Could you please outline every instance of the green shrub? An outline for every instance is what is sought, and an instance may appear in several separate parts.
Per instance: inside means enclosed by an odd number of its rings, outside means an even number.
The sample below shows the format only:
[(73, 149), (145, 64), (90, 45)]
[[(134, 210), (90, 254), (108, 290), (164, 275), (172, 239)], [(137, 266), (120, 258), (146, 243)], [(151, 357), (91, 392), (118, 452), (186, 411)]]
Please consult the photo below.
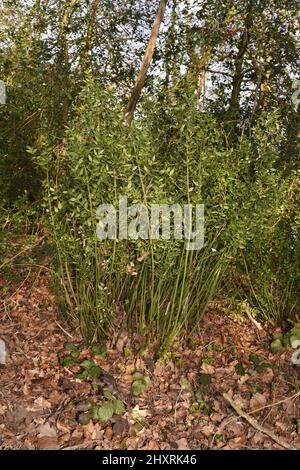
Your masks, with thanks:
[[(74, 320), (79, 322), (82, 332), (88, 339), (113, 333), (126, 322), (131, 329), (140, 331), (148, 340), (155, 340), (159, 348), (164, 349), (177, 337), (189, 334), (202, 317), (209, 301), (216, 293), (222, 279), (235, 273), (236, 260), (252, 255), (249, 246), (254, 245), (277, 223), (285, 186), (280, 186), (282, 177), (274, 168), (278, 157), (275, 143), (271, 138), (276, 119), (258, 126), (254, 142), (242, 137), (237, 146), (230, 148), (224, 142), (224, 135), (214, 118), (196, 109), (193, 95), (188, 92), (180, 97), (170, 93), (165, 102), (146, 101), (135, 124), (129, 129), (122, 125), (122, 113), (111, 89), (101, 90), (89, 80), (78, 101), (73, 119), (60, 146), (45, 148), (42, 154), (32, 153), (45, 174), (44, 187), (49, 227), (56, 243), (59, 263), (58, 278), (68, 310)], [(178, 203), (205, 204), (205, 244), (201, 251), (187, 251), (182, 240), (108, 240), (101, 243), (96, 237), (96, 210), (100, 203), (111, 203), (117, 207), (119, 195), (126, 195), (129, 203)]]

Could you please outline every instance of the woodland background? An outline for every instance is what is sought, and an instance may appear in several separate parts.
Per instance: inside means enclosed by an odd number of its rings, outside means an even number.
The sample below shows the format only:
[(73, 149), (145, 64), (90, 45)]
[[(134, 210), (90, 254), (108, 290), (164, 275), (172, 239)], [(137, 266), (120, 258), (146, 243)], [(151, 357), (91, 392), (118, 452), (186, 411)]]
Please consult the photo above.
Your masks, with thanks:
[[(1, 448), (102, 448), (106, 449), (289, 448), (299, 445), (300, 421), (296, 400), (299, 396), (299, 377), (290, 357), (300, 337), (299, 321), (300, 295), (299, 37), (299, 0), (156, 0), (0, 0), (0, 77), (6, 88), (6, 104), (0, 104), (0, 286), (1, 336), (8, 348), (8, 363), (1, 376), (0, 404)], [(108, 240), (101, 243), (96, 237), (96, 210), (100, 203), (118, 204), (119, 195), (126, 195), (129, 203), (205, 204), (205, 243), (202, 251), (187, 251), (182, 240)], [(233, 408), (239, 418), (250, 409), (267, 428), (250, 419), (234, 422)]]

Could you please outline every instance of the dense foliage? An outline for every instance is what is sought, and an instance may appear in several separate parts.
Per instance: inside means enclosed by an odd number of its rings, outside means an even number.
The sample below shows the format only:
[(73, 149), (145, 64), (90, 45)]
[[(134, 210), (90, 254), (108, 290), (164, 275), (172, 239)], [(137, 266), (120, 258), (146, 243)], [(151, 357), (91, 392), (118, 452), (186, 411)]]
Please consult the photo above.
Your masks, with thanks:
[[(17, 206), (22, 209), (28, 200), (41, 206), (36, 216), (47, 226), (57, 249), (57, 279), (62, 310), (81, 326), (82, 333), (89, 339), (117, 332), (125, 322), (164, 349), (177, 337), (188, 333), (196, 326), (213, 298), (224, 298), (235, 307), (247, 304), (255, 317), (277, 324), (299, 313), (300, 275), (299, 116), (294, 92), (299, 64), (298, 1), (262, 2), (253, 0), (184, 2), (169, 1), (148, 76), (131, 126), (124, 125), (124, 112), (151, 28), (159, 2), (113, 1), (59, 0), (14, 2), (3, 1), (0, 23), (1, 58), (0, 73), (7, 89), (7, 104), (0, 106), (0, 184), (4, 210)], [(119, 195), (126, 195), (129, 203), (205, 204), (205, 245), (201, 251), (187, 251), (182, 240), (119, 240), (100, 242), (96, 237), (96, 209), (102, 202), (118, 205)]]

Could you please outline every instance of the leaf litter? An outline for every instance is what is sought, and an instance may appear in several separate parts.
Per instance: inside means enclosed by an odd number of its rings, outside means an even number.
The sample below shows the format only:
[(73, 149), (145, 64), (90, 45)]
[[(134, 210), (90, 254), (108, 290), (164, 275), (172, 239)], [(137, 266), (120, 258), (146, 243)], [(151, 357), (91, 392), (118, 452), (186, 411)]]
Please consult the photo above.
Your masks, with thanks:
[[(121, 332), (116, 347), (101, 345), (86, 346), (79, 335), (75, 334), (62, 319), (50, 288), (47, 272), (40, 272), (34, 283), (30, 283), (30, 277), (17, 288), (2, 289), (0, 295), (0, 345), (5, 344), (5, 364), (0, 365), (0, 449), (138, 449), (149, 450), (180, 449), (283, 449), (271, 437), (256, 429), (233, 409), (222, 394), (228, 394), (241, 413), (250, 414), (256, 421), (295, 448), (300, 448), (299, 427), (300, 410), (299, 401), (299, 369), (291, 363), (291, 350), (286, 349), (275, 355), (264, 347), (271, 342), (274, 331), (268, 326), (260, 330), (249, 320), (226, 313), (216, 302), (211, 305), (197, 332), (190, 337), (187, 345), (175, 344), (165, 357), (154, 362), (151, 347), (142, 356), (135, 352), (142, 339), (137, 336), (130, 339), (125, 331)], [(6, 285), (6, 279), (0, 278), (1, 284)], [(4, 354), (2, 345), (1, 356), (3, 362)]]

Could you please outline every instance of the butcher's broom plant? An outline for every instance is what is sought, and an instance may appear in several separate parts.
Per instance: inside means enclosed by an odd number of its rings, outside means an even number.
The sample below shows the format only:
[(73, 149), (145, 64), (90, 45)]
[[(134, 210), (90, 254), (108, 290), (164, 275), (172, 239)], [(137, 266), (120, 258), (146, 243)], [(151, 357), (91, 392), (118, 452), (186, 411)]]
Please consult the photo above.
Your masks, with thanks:
[[(144, 336), (146, 342), (156, 343), (157, 348), (163, 351), (177, 338), (186, 339), (202, 318), (209, 302), (217, 293), (221, 281), (232, 272), (236, 261), (255, 237), (268, 229), (275, 209), (273, 192), (278, 177), (272, 170), (272, 165), (261, 164), (253, 178), (253, 161), (257, 165), (257, 147), (244, 136), (235, 147), (228, 147), (223, 131), (212, 116), (198, 110), (192, 92), (168, 94), (164, 101), (145, 101), (137, 119), (130, 128), (124, 126), (122, 110), (112, 91), (88, 82), (77, 102), (75, 117), (71, 123), (60, 146), (46, 149), (36, 157), (45, 174), (44, 185), (49, 228), (56, 244), (58, 261), (57, 276), (67, 315), (79, 325), (84, 336), (89, 340), (102, 337), (116, 337), (121, 329), (127, 328)], [(97, 219), (96, 212), (99, 204), (111, 204), (117, 209), (120, 196), (126, 196), (129, 204), (142, 203), (150, 210), (151, 204), (192, 204), (204, 204), (204, 245), (201, 250), (188, 251), (186, 240), (158, 239), (98, 240), (96, 232)], [(253, 218), (253, 207), (257, 214)]]

